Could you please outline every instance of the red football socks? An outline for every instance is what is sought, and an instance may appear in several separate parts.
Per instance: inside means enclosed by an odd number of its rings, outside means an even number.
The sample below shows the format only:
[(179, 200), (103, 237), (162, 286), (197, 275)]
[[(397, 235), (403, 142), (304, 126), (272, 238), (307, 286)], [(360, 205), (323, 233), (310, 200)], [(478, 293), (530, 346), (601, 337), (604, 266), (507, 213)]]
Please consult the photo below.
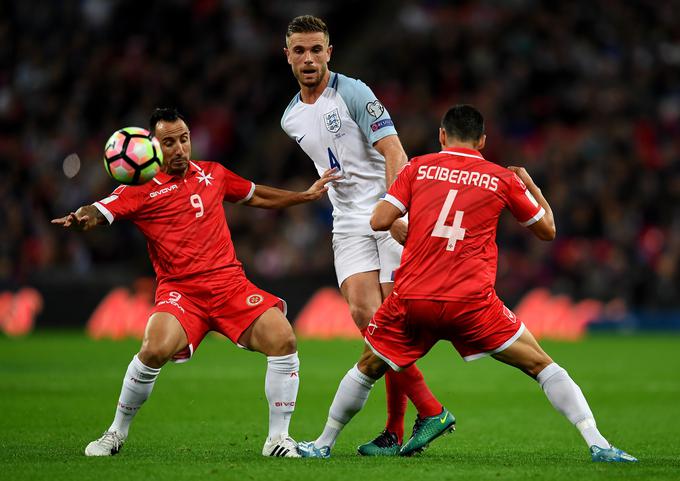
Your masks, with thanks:
[(403, 438), (404, 424), (404, 419), (407, 403), (406, 398), (410, 399), (416, 408), (421, 418), (435, 416), (442, 412), (443, 406), (436, 398), (427, 385), (420, 370), (415, 364), (399, 372), (388, 370), (385, 377), (387, 394), (387, 406), (388, 416), (386, 429), (396, 434), (401, 444)]
[(386, 429), (396, 435), (401, 445), (404, 432), (404, 418), (408, 402), (408, 398), (404, 390), (400, 388), (399, 382), (397, 378), (400, 373), (389, 369), (386, 373), (385, 377), (387, 408), (387, 418)]
[(414, 363), (408, 368), (396, 373), (399, 385), (417, 409), (419, 416), (423, 418), (437, 415), (441, 413), (443, 408), (442, 404), (438, 401), (425, 382), (422, 373)]

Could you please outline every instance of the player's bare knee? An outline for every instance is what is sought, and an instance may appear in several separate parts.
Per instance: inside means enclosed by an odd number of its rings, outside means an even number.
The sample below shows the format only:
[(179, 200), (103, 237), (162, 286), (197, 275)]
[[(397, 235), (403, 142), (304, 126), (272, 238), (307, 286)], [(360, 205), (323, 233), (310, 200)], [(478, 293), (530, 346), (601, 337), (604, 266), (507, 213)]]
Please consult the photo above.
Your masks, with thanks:
[(282, 331), (265, 341), (260, 343), (262, 348), (256, 349), (268, 356), (283, 356), (297, 352), (297, 344), (295, 334), (290, 330)]
[(364, 329), (368, 324), (377, 309), (378, 306), (375, 307), (363, 304), (350, 304), (350, 313), (355, 323), (359, 329)]
[(291, 331), (290, 333), (282, 337), (278, 347), (279, 355), (285, 355), (292, 354), (297, 352), (297, 344), (295, 335)]
[(538, 375), (544, 369), (549, 365), (553, 363), (553, 361), (548, 355), (543, 352), (537, 354), (534, 358), (530, 359), (526, 366), (522, 370), (535, 379)]
[(174, 354), (173, 350), (162, 344), (151, 343), (149, 342), (144, 342), (138, 356), (139, 360), (147, 366), (154, 368), (160, 368), (170, 360)]

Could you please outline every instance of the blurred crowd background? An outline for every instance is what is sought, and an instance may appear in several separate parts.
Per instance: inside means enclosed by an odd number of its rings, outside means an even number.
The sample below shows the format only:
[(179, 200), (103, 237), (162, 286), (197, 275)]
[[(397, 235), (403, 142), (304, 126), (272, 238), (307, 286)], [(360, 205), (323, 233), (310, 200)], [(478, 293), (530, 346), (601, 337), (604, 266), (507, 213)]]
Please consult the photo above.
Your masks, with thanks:
[[(215, 160), (255, 182), (302, 191), (317, 177), (311, 162), (280, 128), (280, 115), (298, 89), (282, 51), (287, 23), (295, 15), (313, 13), (327, 20), (334, 48), (331, 69), (366, 81), (390, 112), (408, 154), (413, 156), (437, 150), (437, 129), (441, 115), (454, 103), (474, 103), (486, 117), (488, 138), (484, 156), (502, 165), (525, 165), (553, 206), (559, 235), (553, 244), (534, 240), (506, 214), (497, 233), (501, 254), (497, 291), (511, 305), (533, 286), (544, 286), (577, 299), (593, 298), (631, 309), (678, 309), (680, 302), (680, 16), (677, 2), (617, 0), (559, 2), (516, 0), (473, 2), (424, 1), (324, 2), (320, 1), (171, 0), (161, 1), (107, 0), (14, 1), (0, 3), (0, 288), (15, 289), (25, 285), (131, 279), (152, 274), (143, 239), (128, 222), (82, 235), (57, 230), (49, 220), (107, 195), (116, 185), (106, 176), (101, 159), (104, 143), (113, 130), (130, 125), (144, 126), (155, 106), (176, 106), (189, 118), (195, 159)], [(252, 277), (279, 282), (307, 277), (334, 285), (329, 203), (321, 202), (280, 212), (225, 206), (238, 256)]]

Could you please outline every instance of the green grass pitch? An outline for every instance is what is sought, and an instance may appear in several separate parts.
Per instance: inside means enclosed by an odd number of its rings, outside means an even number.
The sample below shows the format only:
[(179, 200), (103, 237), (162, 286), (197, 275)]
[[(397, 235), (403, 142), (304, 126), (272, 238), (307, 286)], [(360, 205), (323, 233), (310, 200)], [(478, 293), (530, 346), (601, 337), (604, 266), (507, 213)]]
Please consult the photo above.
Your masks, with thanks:
[[(593, 336), (580, 343), (543, 342), (544, 347), (578, 382), (588, 398), (602, 432), (617, 445), (637, 456), (641, 462), (634, 465), (591, 464), (586, 447), (575, 429), (551, 408), (537, 384), (519, 372), (490, 359), (464, 363), (448, 345), (441, 343), (419, 364), (435, 394), (458, 418), (457, 432), (435, 441), (423, 455), (412, 458), (362, 458), (355, 455), (355, 446), (379, 433), (385, 420), (384, 385), (380, 380), (365, 408), (343, 432), (330, 460), (271, 459), (260, 456), (267, 425), (267, 407), (262, 388), (266, 362), (262, 356), (240, 350), (216, 336), (206, 339), (191, 363), (165, 367), (150, 399), (135, 419), (127, 444), (119, 455), (111, 458), (85, 458), (83, 448), (109, 426), (126, 366), (138, 347), (138, 341), (94, 342), (77, 333), (47, 332), (16, 340), (0, 338), (0, 479), (9, 480), (261, 480), (491, 480), (642, 480), (680, 479), (680, 336)], [(301, 362), (301, 387), (290, 433), (298, 440), (310, 440), (320, 432), (339, 380), (358, 357), (362, 343), (301, 341), (299, 347)], [(407, 433), (416, 414), (409, 407)]]

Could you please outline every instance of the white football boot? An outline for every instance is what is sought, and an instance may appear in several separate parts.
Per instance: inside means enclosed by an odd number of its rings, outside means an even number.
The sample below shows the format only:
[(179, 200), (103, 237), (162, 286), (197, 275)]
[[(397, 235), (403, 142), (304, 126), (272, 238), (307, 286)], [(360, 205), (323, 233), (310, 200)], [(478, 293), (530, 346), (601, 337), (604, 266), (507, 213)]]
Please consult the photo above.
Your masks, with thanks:
[(126, 440), (119, 433), (111, 431), (107, 431), (98, 439), (89, 443), (85, 449), (85, 456), (112, 456), (118, 453)]
[(283, 435), (278, 438), (273, 439), (267, 438), (262, 450), (262, 455), (265, 456), (280, 457), (299, 458), (300, 456), (297, 451), (297, 443), (292, 438), (287, 435)]

